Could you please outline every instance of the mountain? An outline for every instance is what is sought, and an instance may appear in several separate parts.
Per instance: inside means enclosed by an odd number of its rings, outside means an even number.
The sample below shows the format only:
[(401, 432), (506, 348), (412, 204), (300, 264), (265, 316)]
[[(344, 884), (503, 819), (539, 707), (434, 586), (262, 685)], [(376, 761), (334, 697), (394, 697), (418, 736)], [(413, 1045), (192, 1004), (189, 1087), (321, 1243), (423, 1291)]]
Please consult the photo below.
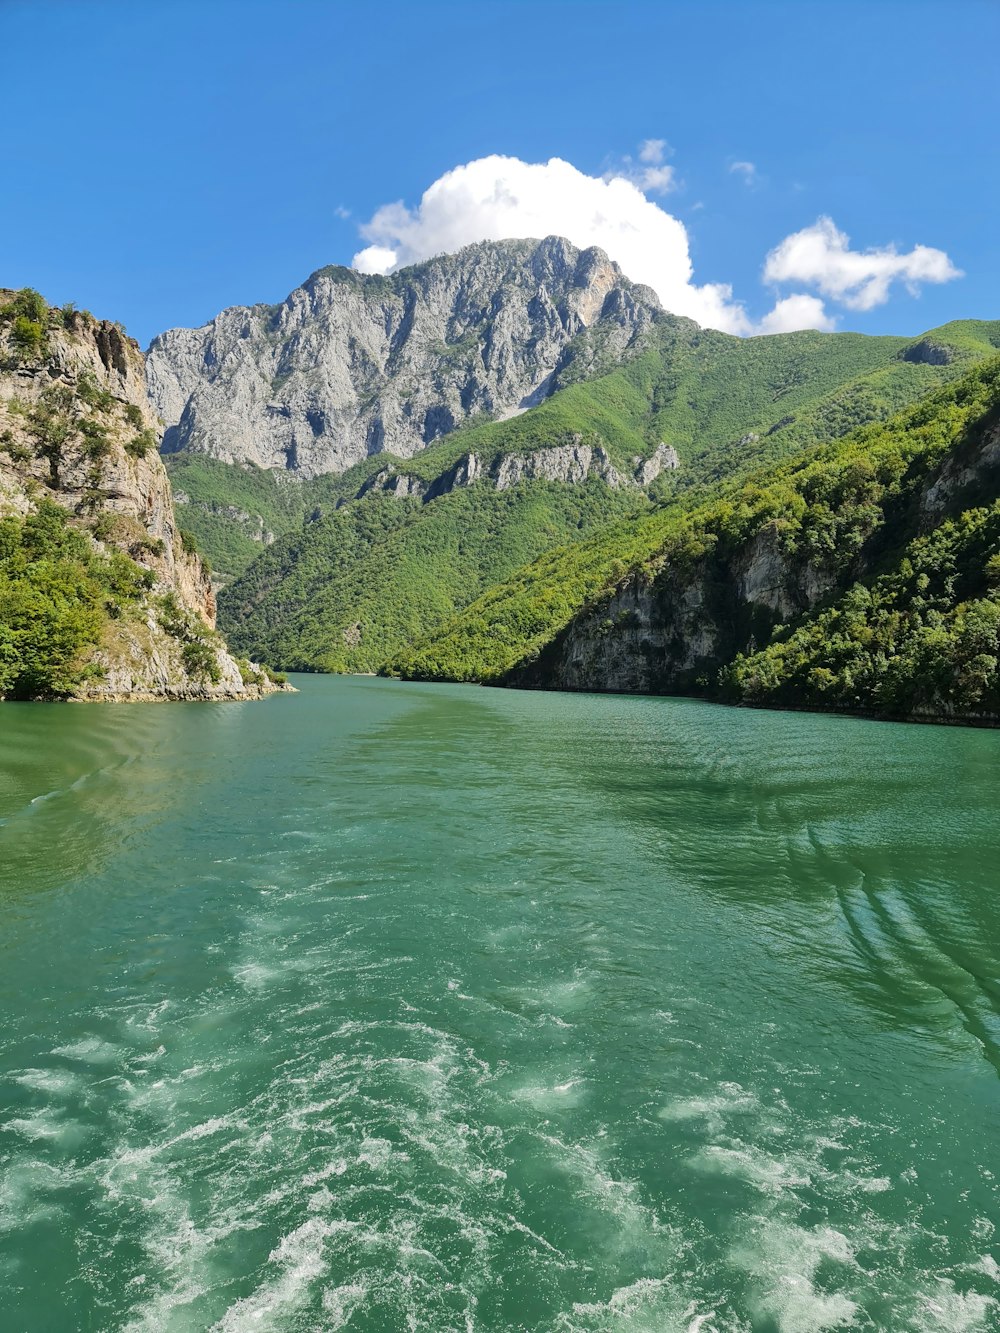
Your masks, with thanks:
[(340, 470), (383, 450), (407, 458), (475, 416), (505, 418), (543, 399), (564, 374), (578, 375), (618, 363), (640, 345), (660, 307), (651, 290), (630, 283), (600, 249), (580, 251), (556, 236), (545, 240), (482, 243), (386, 277), (362, 275), (342, 267), (321, 268), (279, 305), (228, 308), (201, 329), (172, 329), (153, 340), (147, 355), (150, 395), (166, 425), (163, 452), (205, 453), (220, 460), (287, 469), (305, 479)]
[(595, 539), (551, 552), (483, 595), (437, 633), (401, 653), (389, 669), (412, 679), (469, 679), (547, 688), (695, 694), (735, 702), (832, 709), (893, 717), (997, 722), (1000, 708), (1000, 359), (993, 358), (889, 421), (865, 427), (690, 508), (666, 508), (636, 524), (611, 525)]
[[(586, 434), (631, 470), (664, 443), (682, 454), (684, 465), (671, 485), (720, 478), (754, 460), (779, 460), (801, 447), (887, 415), (958, 372), (969, 359), (990, 350), (988, 327), (969, 320), (913, 338), (805, 333), (746, 339), (724, 335), (662, 312), (652, 291), (630, 284), (600, 250), (579, 251), (558, 237), (541, 241), (486, 242), (382, 278), (338, 268), (321, 269), (279, 306), (234, 307), (198, 330), (173, 330), (154, 340), (148, 355), (151, 394), (167, 425), (163, 447), (184, 525), (197, 535), (222, 583), (239, 574), (275, 539), (300, 529), (306, 519), (351, 498), (380, 456), (401, 475), (442, 437), (479, 447), (483, 433), (526, 412), (532, 425), (503, 439), (507, 451), (567, 446), (575, 434)], [(552, 417), (539, 410), (562, 392), (566, 409)], [(356, 485), (338, 484), (346, 470)]]
[(207, 569), (176, 521), (169, 483), (157, 451), (158, 425), (146, 399), (142, 354), (119, 326), (70, 308), (50, 309), (35, 291), (0, 291), (0, 697), (149, 698), (255, 698), (276, 687), (264, 670), (234, 660), (215, 628), (215, 602)]
[[(185, 518), (217, 560), (219, 553), (238, 577), (220, 592), (220, 618), (234, 644), (286, 667), (343, 670), (379, 670), (454, 614), (545, 552), (588, 539), (621, 518), (637, 532), (663, 508), (689, 508), (712, 489), (891, 412), (956, 377), (977, 360), (996, 353), (1000, 324), (957, 323), (914, 339), (802, 333), (741, 341), (661, 313), (645, 333), (645, 346), (609, 373), (568, 383), (535, 407), (510, 420), (469, 424), (407, 459), (378, 453), (337, 477), (316, 478), (297, 487), (300, 511), (252, 518), (261, 496), (284, 500), (290, 488), (285, 476), (186, 455), (169, 461), (177, 486), (183, 488)], [(268, 523), (274, 539), (242, 570), (247, 530), (228, 518), (226, 497), (240, 494), (234, 504), (258, 526)]]

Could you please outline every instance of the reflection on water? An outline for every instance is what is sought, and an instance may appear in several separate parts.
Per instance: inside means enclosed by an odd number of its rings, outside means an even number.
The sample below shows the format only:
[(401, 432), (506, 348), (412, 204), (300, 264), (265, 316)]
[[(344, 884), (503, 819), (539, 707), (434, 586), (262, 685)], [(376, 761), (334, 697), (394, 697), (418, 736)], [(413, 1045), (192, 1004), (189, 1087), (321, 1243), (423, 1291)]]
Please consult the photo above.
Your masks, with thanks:
[(808, 1333), (825, 1329), (989, 1330), (997, 1326), (998, 1003), (996, 865), (996, 735), (728, 710), (669, 700), (552, 696), (307, 678), (299, 695), (247, 706), (5, 707), (2, 733), (0, 949), (0, 1291), (13, 1328), (121, 1330), (624, 1330)]

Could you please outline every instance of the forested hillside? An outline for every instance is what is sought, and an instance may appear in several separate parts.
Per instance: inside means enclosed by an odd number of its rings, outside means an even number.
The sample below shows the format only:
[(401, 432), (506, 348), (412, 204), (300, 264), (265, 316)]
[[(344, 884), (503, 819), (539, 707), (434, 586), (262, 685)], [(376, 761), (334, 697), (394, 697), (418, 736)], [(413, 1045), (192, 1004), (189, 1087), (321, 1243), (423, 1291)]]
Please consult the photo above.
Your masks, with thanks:
[(678, 505), (543, 557), (478, 599), (438, 633), (400, 654), (389, 669), (411, 678), (480, 680), (560, 688), (694, 693), (733, 701), (845, 709), (891, 716), (996, 717), (1000, 712), (997, 672), (1000, 622), (1000, 362), (995, 358), (883, 424), (871, 424), (687, 510)]
[[(665, 517), (700, 504), (722, 486), (793, 457), (862, 423), (882, 419), (996, 351), (1000, 324), (960, 322), (912, 339), (805, 333), (739, 340), (664, 315), (648, 348), (609, 374), (568, 384), (528, 412), (505, 421), (470, 424), (404, 461), (380, 452), (342, 474), (297, 483), (280, 474), (181, 455), (170, 463), (187, 522), (226, 574), (237, 570), (251, 548), (261, 554), (220, 596), (220, 622), (240, 648), (292, 669), (377, 670), (526, 564), (551, 550), (555, 583), (564, 548), (623, 521), (625, 536), (610, 534), (587, 551), (606, 548), (613, 563), (653, 547)], [(226, 504), (253, 518), (241, 523), (227, 516)]]

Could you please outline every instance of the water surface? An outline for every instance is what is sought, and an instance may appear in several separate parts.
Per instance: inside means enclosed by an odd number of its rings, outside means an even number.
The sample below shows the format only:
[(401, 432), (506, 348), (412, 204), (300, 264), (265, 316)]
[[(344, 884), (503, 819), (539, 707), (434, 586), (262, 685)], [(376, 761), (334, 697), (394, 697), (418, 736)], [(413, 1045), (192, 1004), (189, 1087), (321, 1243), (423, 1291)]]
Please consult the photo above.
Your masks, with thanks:
[(0, 1300), (4, 1333), (473, 1330), (817, 1333), (824, 1329), (994, 1330), (1000, 1327), (1000, 898), (997, 893), (1000, 734), (735, 710), (672, 700), (512, 693), (353, 679), (300, 678), (301, 694), (245, 705), (4, 705), (0, 717)]

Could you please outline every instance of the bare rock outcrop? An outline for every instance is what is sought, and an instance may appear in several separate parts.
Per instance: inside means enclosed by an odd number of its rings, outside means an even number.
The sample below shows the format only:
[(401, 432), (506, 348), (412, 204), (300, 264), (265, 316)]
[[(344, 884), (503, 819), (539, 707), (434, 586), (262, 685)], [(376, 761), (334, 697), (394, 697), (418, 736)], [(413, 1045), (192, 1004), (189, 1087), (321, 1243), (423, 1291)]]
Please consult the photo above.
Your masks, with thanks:
[(604, 446), (584, 444), (581, 435), (573, 435), (569, 443), (526, 452), (500, 454), (490, 464), (471, 451), (430, 482), (387, 465), (365, 481), (352, 498), (357, 499), (373, 493), (384, 494), (402, 499), (413, 498), (429, 501), (454, 490), (483, 481), (498, 491), (508, 490), (524, 481), (545, 481), (579, 486), (591, 478), (598, 478), (612, 489), (647, 487), (665, 470), (676, 470), (681, 464), (675, 447), (661, 443), (647, 460), (633, 459), (633, 471), (616, 468)]
[(661, 310), (652, 290), (631, 283), (599, 248), (580, 251), (559, 237), (539, 241), (484, 242), (382, 278), (335, 266), (318, 271), (278, 306), (233, 307), (199, 329), (172, 329), (153, 340), (146, 357), (151, 399), (167, 425), (163, 452), (199, 451), (231, 463), (249, 461), (265, 468), (286, 468), (305, 478), (343, 470), (372, 454), (386, 451), (405, 459), (476, 415), (503, 419), (529, 408), (555, 390), (570, 365), (576, 378), (596, 373), (640, 351)]

